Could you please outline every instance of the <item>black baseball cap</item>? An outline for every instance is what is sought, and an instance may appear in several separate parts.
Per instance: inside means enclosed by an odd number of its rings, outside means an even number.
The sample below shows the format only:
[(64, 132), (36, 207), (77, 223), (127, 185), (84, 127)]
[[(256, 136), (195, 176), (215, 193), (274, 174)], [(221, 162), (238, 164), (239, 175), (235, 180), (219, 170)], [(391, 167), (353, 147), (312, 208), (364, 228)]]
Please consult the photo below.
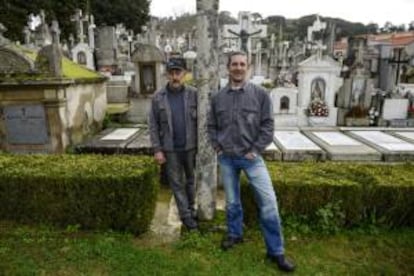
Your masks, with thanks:
[(174, 69), (182, 70), (186, 70), (186, 63), (184, 59), (182, 58), (170, 58), (167, 63), (166, 66), (167, 71)]

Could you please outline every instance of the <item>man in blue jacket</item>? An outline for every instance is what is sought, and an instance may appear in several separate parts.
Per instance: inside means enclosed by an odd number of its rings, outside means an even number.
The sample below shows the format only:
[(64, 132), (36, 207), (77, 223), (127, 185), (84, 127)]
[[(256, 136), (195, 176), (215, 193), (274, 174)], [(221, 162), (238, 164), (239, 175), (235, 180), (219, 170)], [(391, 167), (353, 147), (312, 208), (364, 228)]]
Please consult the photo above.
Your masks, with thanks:
[(243, 212), (240, 197), (240, 174), (243, 170), (247, 176), (256, 196), (256, 201), (259, 209), (260, 223), (266, 246), (268, 259), (276, 264), (280, 270), (290, 272), (294, 270), (294, 265), (285, 259), (283, 238), (276, 197), (269, 174), (261, 155), (264, 150), (273, 141), (274, 124), (271, 100), (268, 93), (262, 88), (246, 81), (249, 65), (245, 52), (233, 52), (229, 56), (227, 67), (229, 72), (229, 84), (218, 92), (212, 99), (208, 123), (208, 132), (211, 143), (217, 153), (223, 185), (225, 190), (226, 201), (227, 234), (220, 244), (224, 250), (229, 249), (243, 241)]
[(195, 89), (184, 84), (183, 82), (186, 71), (185, 60), (181, 58), (171, 58), (166, 65), (168, 80), (168, 84), (154, 95), (149, 114), (149, 122), (150, 138), (154, 152), (154, 157), (158, 164), (162, 164), (166, 163), (166, 167), (169, 184), (173, 192), (181, 220), (188, 230), (194, 230), (198, 228), (197, 222), (195, 218), (195, 192), (194, 173), (197, 139), (197, 94)]

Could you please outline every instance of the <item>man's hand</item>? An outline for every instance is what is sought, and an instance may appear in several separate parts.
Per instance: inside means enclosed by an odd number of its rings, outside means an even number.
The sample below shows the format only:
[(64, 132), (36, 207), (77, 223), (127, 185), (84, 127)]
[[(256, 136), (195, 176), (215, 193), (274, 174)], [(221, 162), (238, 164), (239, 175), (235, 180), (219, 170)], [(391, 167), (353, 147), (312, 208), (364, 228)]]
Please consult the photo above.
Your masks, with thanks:
[(165, 163), (166, 161), (166, 159), (163, 152), (161, 151), (159, 151), (154, 154), (154, 158), (159, 165), (161, 165)]
[(247, 152), (249, 153), (245, 154), (245, 158), (249, 160), (254, 160), (257, 156), (257, 154), (253, 152)]

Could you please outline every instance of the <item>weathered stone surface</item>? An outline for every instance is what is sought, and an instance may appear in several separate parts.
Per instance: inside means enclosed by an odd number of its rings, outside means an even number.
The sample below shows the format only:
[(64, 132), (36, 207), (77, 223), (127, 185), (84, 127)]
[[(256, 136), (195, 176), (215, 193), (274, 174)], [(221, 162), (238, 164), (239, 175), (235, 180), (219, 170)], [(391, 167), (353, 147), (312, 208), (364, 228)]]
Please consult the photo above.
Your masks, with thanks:
[(218, 86), (218, 10), (219, 0), (197, 0), (197, 29), (198, 33), (197, 58), (198, 91), (198, 143), (197, 166), (196, 178), (197, 188), (198, 210), (198, 215), (200, 219), (212, 219), (215, 212), (217, 181), (217, 166), (216, 155), (209, 144), (206, 130), (207, 120), (207, 115), (209, 107), (209, 95), (212, 91), (215, 92)]

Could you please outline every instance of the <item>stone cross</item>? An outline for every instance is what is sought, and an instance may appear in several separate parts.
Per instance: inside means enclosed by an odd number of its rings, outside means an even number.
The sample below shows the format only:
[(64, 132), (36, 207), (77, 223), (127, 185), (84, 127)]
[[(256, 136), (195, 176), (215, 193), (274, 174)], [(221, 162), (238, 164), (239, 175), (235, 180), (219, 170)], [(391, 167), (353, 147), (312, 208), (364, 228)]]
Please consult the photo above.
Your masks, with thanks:
[(309, 47), (313, 50), (316, 50), (316, 53), (319, 59), (320, 58), (322, 57), (322, 52), (327, 48), (325, 44), (324, 46), (321, 38), (315, 39), (315, 36), (314, 38), (315, 33), (320, 33), (324, 30), (325, 30), (327, 26), (326, 22), (321, 22), (319, 17), (318, 15), (312, 26), (309, 26), (307, 32), (307, 41), (312, 44), (314, 44)]
[(217, 71), (219, 71), (218, 54), (218, 32), (219, 28), (218, 21), (218, 14), (219, 0), (197, 0), (196, 4), (197, 10), (197, 52), (196, 73), (198, 85), (198, 148), (196, 170), (197, 195), (198, 203), (198, 215), (200, 219), (212, 219), (215, 213), (216, 203), (217, 177), (217, 166), (216, 155), (209, 143), (207, 135), (207, 116), (210, 104), (209, 98), (211, 93), (216, 93), (219, 84)]
[(87, 22), (88, 20), (87, 16), (83, 16), (82, 14), (82, 10), (81, 9), (77, 9), (74, 15), (71, 19), (71, 21), (76, 22), (77, 26), (77, 32), (79, 43), (84, 43), (85, 41), (84, 26), (83, 27), (84, 22)]

